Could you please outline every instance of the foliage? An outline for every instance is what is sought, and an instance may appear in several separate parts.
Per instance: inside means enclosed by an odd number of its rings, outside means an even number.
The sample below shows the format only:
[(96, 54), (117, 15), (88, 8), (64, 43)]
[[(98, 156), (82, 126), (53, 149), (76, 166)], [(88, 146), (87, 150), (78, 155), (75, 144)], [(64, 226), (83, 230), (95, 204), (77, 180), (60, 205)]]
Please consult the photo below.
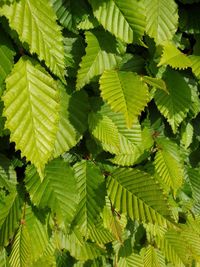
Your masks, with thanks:
[(0, 267), (38, 267), (63, 266), (85, 267), (104, 266), (129, 267), (200, 266), (200, 129), (199, 125), (200, 111), (199, 91), (200, 67), (200, 22), (199, 18), (200, 4), (197, 0), (22, 0), (0, 0), (0, 196)]

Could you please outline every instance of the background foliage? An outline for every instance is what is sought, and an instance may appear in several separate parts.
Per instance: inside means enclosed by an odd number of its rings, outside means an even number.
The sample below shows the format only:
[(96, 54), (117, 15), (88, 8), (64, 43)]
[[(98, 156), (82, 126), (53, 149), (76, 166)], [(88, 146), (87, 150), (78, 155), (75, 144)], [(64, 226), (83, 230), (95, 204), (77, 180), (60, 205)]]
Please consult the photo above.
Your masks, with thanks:
[(129, 267), (200, 266), (200, 118), (199, 84), (200, 74), (200, 1), (195, 0), (46, 0), (0, 0), (0, 7), (0, 219), (0, 266), (23, 267), (38, 267), (63, 266), (85, 267), (108, 266)]

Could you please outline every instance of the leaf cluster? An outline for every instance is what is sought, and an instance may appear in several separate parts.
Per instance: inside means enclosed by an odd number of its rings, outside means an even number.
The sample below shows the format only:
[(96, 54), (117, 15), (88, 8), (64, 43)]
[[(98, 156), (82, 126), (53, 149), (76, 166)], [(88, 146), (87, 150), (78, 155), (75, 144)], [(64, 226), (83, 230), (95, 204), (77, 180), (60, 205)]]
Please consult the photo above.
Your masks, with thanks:
[(0, 187), (0, 267), (48, 267), (52, 266), (95, 267), (127, 267), (131, 266), (146, 267), (157, 266), (200, 267), (200, 129), (199, 125), (200, 111), (199, 91), (200, 67), (200, 3), (196, 0), (36, 0), (1, 0), (0, 5)]

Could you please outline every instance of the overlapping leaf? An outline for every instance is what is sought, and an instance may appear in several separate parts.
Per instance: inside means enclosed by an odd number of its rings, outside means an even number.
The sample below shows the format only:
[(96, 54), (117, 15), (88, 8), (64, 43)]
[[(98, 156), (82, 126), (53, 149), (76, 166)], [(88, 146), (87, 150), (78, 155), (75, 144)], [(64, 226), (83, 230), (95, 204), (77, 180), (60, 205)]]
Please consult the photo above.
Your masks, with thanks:
[(49, 240), (47, 225), (46, 223), (45, 216), (42, 216), (35, 208), (35, 210), (28, 206), (25, 209), (25, 219), (24, 217), (25, 222), (26, 230), (29, 237), (30, 254), (31, 262), (35, 262), (44, 252), (45, 251), (47, 246), (48, 246)]
[(88, 231), (92, 228), (99, 217), (105, 201), (105, 193), (104, 179), (99, 169), (93, 163), (86, 161), (82, 161), (74, 165), (75, 176), (77, 180), (77, 183), (80, 196), (80, 200), (75, 219), (75, 221), (81, 231), (82, 234), (86, 236), (88, 235)]
[(68, 235), (64, 235), (63, 233), (59, 233), (57, 236), (57, 240), (58, 239), (60, 243), (59, 247), (67, 249), (70, 252), (71, 256), (75, 257), (78, 260), (82, 261), (86, 261), (90, 259), (94, 259), (100, 256), (104, 253), (104, 250), (96, 245), (95, 243), (84, 241), (82, 237), (81, 232), (77, 231), (76, 232), (72, 232), (72, 233)]
[(41, 174), (45, 165), (49, 159), (52, 153), (54, 145), (57, 128), (59, 101), (59, 93), (56, 82), (45, 72), (45, 70), (38, 65), (27, 58), (23, 57), (16, 64), (10, 76), (6, 80), (6, 90), (3, 99), (5, 107), (4, 110), (4, 115), (7, 119), (6, 126), (11, 132), (10, 140), (16, 142), (16, 148), (20, 150), (23, 155), (35, 165), (40, 173)]
[(15, 231), (19, 225), (21, 213), (21, 202), (17, 193), (15, 191), (3, 198), (0, 198), (0, 246), (7, 246), (11, 238), (13, 238)]
[(61, 34), (61, 29), (58, 25), (56, 21), (56, 16), (48, 0), (40, 0), (36, 1), (32, 0), (21, 0), (19, 1), (15, 1), (10, 5), (4, 5), (0, 11), (0, 15), (4, 15), (8, 18), (11, 28), (17, 31), (18, 34), (21, 41), (28, 43), (31, 53), (37, 53), (40, 60), (44, 60), (46, 64), (51, 70), (55, 74), (63, 79), (64, 75), (64, 51), (63, 38)]
[(190, 59), (192, 63), (191, 62), (191, 67), (194, 74), (199, 80), (200, 78), (200, 56), (192, 55), (188, 57), (190, 58)]
[(184, 237), (180, 235), (182, 234), (181, 233), (174, 230), (168, 230), (165, 235), (164, 238), (159, 240), (158, 243), (157, 243), (160, 248), (167, 259), (168, 261), (172, 262), (175, 266), (179, 266), (181, 267), (191, 263), (191, 259), (189, 259), (188, 246), (188, 245)]
[(51, 0), (54, 9), (58, 18), (58, 19), (62, 26), (63, 26), (69, 30), (76, 33), (77, 31), (77, 26), (78, 24), (81, 20), (82, 16), (86, 15), (88, 11), (88, 6), (85, 1), (85, 0), (78, 1), (68, 0)]
[(0, 155), (0, 189), (8, 190), (10, 192), (15, 190), (16, 188), (17, 179), (15, 170), (14, 169), (14, 168), (10, 162), (4, 155)]
[(168, 70), (165, 74), (165, 80), (169, 94), (163, 91), (159, 90), (156, 91), (154, 98), (157, 106), (160, 111), (167, 119), (172, 128), (173, 132), (176, 133), (179, 125), (184, 119), (187, 115), (187, 113), (189, 110), (191, 103), (191, 89), (185, 80), (183, 76), (177, 72), (170, 70)]
[(132, 126), (134, 120), (137, 120), (138, 115), (140, 115), (142, 110), (143, 110), (147, 103), (149, 98), (148, 89), (147, 85), (142, 81), (138, 75), (131, 72), (126, 72), (111, 70), (113, 71), (105, 71), (100, 79), (100, 85), (101, 95), (104, 100), (108, 102), (111, 107), (112, 111), (123, 113), (129, 128)]
[[(10, 73), (14, 63), (14, 57), (15, 53), (10, 40), (9, 39), (1, 29), (0, 33), (1, 37), (0, 44), (0, 59), (1, 57), (0, 64), (0, 89), (2, 85), (2, 84), (9, 73)], [(0, 92), (1, 94), (1, 90)]]
[(30, 195), (32, 202), (37, 206), (42, 208), (45, 207), (50, 207), (54, 215), (55, 213), (58, 223), (63, 227), (65, 222), (66, 228), (72, 220), (75, 214), (78, 201), (78, 197), (75, 178), (74, 177), (74, 173), (71, 167), (66, 163), (62, 160), (58, 158), (58, 159), (53, 160), (46, 166), (45, 171), (45, 175), (43, 181), (41, 182), (40, 178), (34, 167), (32, 166), (29, 167), (26, 174), (26, 187)]
[(158, 139), (157, 138), (157, 142), (158, 150), (156, 154), (154, 163), (156, 172), (159, 176), (159, 179), (164, 188), (168, 191), (170, 188), (173, 189), (174, 193), (178, 192), (177, 191), (181, 186), (184, 180), (184, 168), (180, 153), (176, 144), (166, 139), (160, 139), (162, 138)]
[(26, 267), (30, 262), (30, 256), (31, 258), (30, 249), (30, 241), (27, 229), (25, 225), (20, 225), (20, 226), (16, 235), (15, 238), (12, 248), (12, 249), (9, 261), (11, 267), (19, 266), (20, 267)]
[(125, 42), (130, 43), (139, 41), (144, 34), (145, 26), (145, 15), (144, 8), (141, 2), (134, 0), (105, 0), (101, 1), (95, 0), (90, 0), (93, 10), (95, 16), (105, 29), (109, 31), (117, 37)]
[(121, 267), (133, 267), (131, 266), (140, 267), (144, 267), (142, 255), (141, 257), (139, 254), (133, 253), (129, 256), (124, 258), (121, 257), (118, 263), (118, 266)]
[(165, 261), (165, 259), (161, 252), (157, 249), (150, 245), (146, 248), (146, 249), (144, 257), (144, 267), (154, 266), (157, 267), (164, 267), (166, 266)]
[(171, 40), (177, 29), (178, 25), (178, 11), (177, 6), (174, 0), (145, 0), (146, 18), (147, 21), (146, 26), (146, 30), (147, 34), (155, 40), (156, 44), (160, 44), (164, 42), (164, 41)]
[(123, 213), (127, 214), (131, 219), (137, 219), (142, 222), (148, 222), (155, 223), (161, 225), (166, 225), (166, 217), (168, 217), (170, 213), (168, 209), (166, 200), (161, 190), (155, 180), (148, 174), (143, 172), (136, 169), (129, 169), (119, 168), (113, 172), (109, 178), (107, 183), (108, 191), (109, 196), (114, 206), (118, 210)]
[(192, 63), (191, 62), (190, 58), (188, 57), (179, 50), (176, 47), (173, 43), (167, 42), (164, 44), (163, 53), (161, 59), (158, 65), (159, 66), (164, 65), (168, 65), (176, 69), (184, 69), (190, 67)]
[[(56, 136), (53, 155), (57, 157), (67, 151), (71, 148), (76, 145), (79, 140), (81, 139), (82, 135), (86, 129), (87, 125), (85, 122), (87, 121), (88, 107), (88, 102), (87, 95), (83, 92), (77, 92), (71, 95), (67, 94), (64, 87), (61, 84), (60, 89), (60, 109), (58, 129)], [(79, 109), (76, 108), (78, 105)]]
[(143, 148), (141, 144), (142, 138), (141, 127), (137, 121), (133, 123), (131, 128), (127, 128), (125, 120), (123, 114), (112, 112), (108, 105), (103, 105), (97, 113), (91, 113), (89, 116), (89, 127), (92, 134), (98, 141), (100, 141), (102, 146), (104, 150), (117, 155), (115, 160), (118, 164), (128, 166), (133, 164), (143, 152)]
[(81, 89), (85, 85), (89, 83), (95, 76), (102, 74), (104, 70), (114, 69), (120, 59), (119, 51), (118, 53), (116, 46), (116, 41), (114, 37), (108, 33), (103, 31), (93, 30), (95, 31), (89, 31), (85, 33), (86, 40), (87, 46), (86, 51), (86, 55), (82, 57), (82, 60), (80, 64), (80, 69), (78, 70), (77, 81), (76, 85), (77, 89)]

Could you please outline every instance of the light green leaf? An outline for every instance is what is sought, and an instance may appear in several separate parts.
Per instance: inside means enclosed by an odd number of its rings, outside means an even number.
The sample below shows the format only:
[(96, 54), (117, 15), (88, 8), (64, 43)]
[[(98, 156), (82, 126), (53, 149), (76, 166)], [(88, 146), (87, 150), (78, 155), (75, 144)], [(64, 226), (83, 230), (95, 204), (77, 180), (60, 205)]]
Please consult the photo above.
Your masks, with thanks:
[(118, 267), (133, 267), (131, 266), (138, 267), (144, 267), (143, 259), (139, 254), (133, 253), (129, 256), (124, 258), (122, 257), (121, 257), (118, 263)]
[(159, 90), (160, 91), (157, 90), (154, 97), (157, 107), (167, 120), (171, 126), (174, 133), (176, 133), (179, 125), (183, 121), (186, 116), (192, 102), (191, 99), (191, 89), (181, 74), (172, 70), (167, 70), (164, 75), (164, 79), (166, 83), (169, 94), (168, 94), (163, 91)]
[(66, 152), (78, 143), (87, 127), (86, 120), (87, 122), (87, 116), (89, 107), (88, 106), (88, 100), (87, 96), (84, 91), (76, 92), (71, 95), (67, 94), (64, 87), (61, 84), (60, 89), (60, 110), (58, 130), (56, 136), (53, 155), (55, 158)]
[(131, 128), (134, 120), (137, 120), (138, 114), (139, 116), (146, 105), (149, 99), (148, 87), (147, 86), (138, 75), (131, 72), (127, 72), (111, 70), (112, 71), (105, 71), (100, 79), (100, 85), (101, 95), (104, 100), (107, 101), (113, 111), (123, 113), (128, 127)]
[(181, 155), (177, 145), (173, 142), (167, 139), (163, 139), (159, 138), (157, 139), (156, 139), (158, 150), (156, 154), (154, 162), (155, 168), (155, 170), (158, 175), (159, 180), (163, 186), (165, 190), (169, 191), (171, 187), (171, 189), (174, 191), (175, 195), (177, 191), (181, 186), (184, 180), (184, 167), (183, 163), (181, 159)]
[(178, 27), (178, 11), (177, 6), (174, 0), (145, 0), (146, 18), (147, 22), (146, 25), (146, 32), (150, 37), (154, 38), (155, 41), (157, 45), (161, 44), (165, 41), (171, 40), (173, 37)]
[(89, 31), (85, 33), (86, 40), (87, 46), (86, 51), (86, 55), (82, 57), (82, 60), (80, 64), (80, 68), (78, 71), (76, 88), (79, 90), (80, 89), (91, 81), (94, 77), (102, 74), (104, 70), (108, 70), (112, 69), (116, 67), (120, 59), (119, 53), (116, 48), (117, 43), (114, 37), (107, 32), (102, 31), (98, 30), (92, 30), (94, 31)]
[[(134, 164), (138, 158), (143, 152), (140, 146), (142, 142), (142, 136), (141, 127), (137, 120), (131, 128), (127, 128), (125, 120), (123, 114), (113, 112), (107, 104), (105, 104), (101, 107), (94, 103), (99, 109), (98, 113), (92, 113), (89, 117), (89, 128), (93, 136), (99, 141), (102, 146), (104, 150), (117, 155), (116, 158), (112, 159), (122, 166), (129, 166)], [(107, 123), (105, 128), (105, 121), (110, 123)]]
[(17, 31), (18, 34), (21, 41), (28, 43), (31, 53), (36, 53), (41, 61), (43, 59), (52, 72), (64, 80), (64, 50), (63, 39), (60, 26), (56, 23), (56, 16), (48, 0), (40, 0), (36, 1), (32, 0), (21, 0), (17, 1), (10, 5), (4, 5), (0, 10), (0, 15), (3, 15), (7, 17), (11, 28)]
[(163, 90), (167, 93), (168, 93), (168, 92), (165, 82), (163, 80), (159, 78), (155, 78), (147, 76), (142, 76), (142, 80), (149, 85), (156, 88)]
[(123, 243), (123, 239), (122, 235), (127, 223), (127, 220), (124, 214), (117, 214), (117, 213), (114, 208), (115, 207), (112, 207), (109, 199), (107, 197), (106, 199), (106, 204), (104, 207), (102, 214), (103, 221), (104, 225), (112, 234), (115, 238), (115, 240), (118, 240), (121, 244)]
[(20, 226), (14, 240), (9, 261), (11, 267), (27, 267), (30, 262), (31, 255), (30, 252), (30, 242), (29, 235), (27, 229), (25, 225), (20, 225)]
[(54, 213), (58, 222), (62, 227), (66, 226), (67, 227), (71, 222), (75, 214), (78, 202), (79, 197), (77, 193), (76, 182), (74, 177), (74, 173), (71, 167), (66, 163), (62, 160), (58, 158), (53, 160), (46, 166), (44, 178), (42, 182), (41, 181), (38, 174), (37, 175), (36, 169), (32, 166), (29, 167), (26, 172), (26, 177), (25, 179), (26, 187), (30, 195), (32, 202), (37, 206), (41, 208), (50, 207), (53, 215)]
[(163, 53), (161, 59), (158, 65), (159, 66), (164, 65), (168, 65), (176, 69), (184, 69), (190, 67), (192, 63), (191, 62), (190, 58), (188, 57), (184, 54), (178, 49), (176, 47), (173, 43), (167, 42), (164, 44)]
[(191, 65), (192, 71), (197, 78), (200, 79), (200, 56), (193, 55), (189, 56), (189, 57), (191, 61)]
[(168, 209), (166, 200), (160, 188), (155, 179), (148, 174), (136, 169), (131, 169), (119, 168), (112, 173), (109, 177), (107, 181), (108, 194), (114, 207), (121, 212), (127, 214), (130, 218), (139, 220), (141, 222), (146, 222), (155, 223), (161, 225), (166, 225), (167, 221), (166, 219), (170, 214)]
[(195, 201), (195, 205), (200, 206), (200, 173), (199, 169), (195, 168), (191, 168), (189, 169), (188, 170), (188, 174), (189, 180), (191, 187), (192, 192), (192, 196)]
[(138, 42), (142, 37), (144, 33), (145, 27), (145, 12), (144, 7), (141, 1), (133, 0), (105, 0), (101, 1), (95, 0), (89, 0), (92, 6), (94, 15), (103, 26), (107, 30), (123, 41), (127, 43)]
[(32, 263), (31, 267), (42, 267), (40, 266), (47, 267), (57, 267), (56, 264), (56, 256), (55, 258), (56, 250), (55, 241), (52, 237), (51, 239), (47, 246), (46, 247), (45, 251), (42, 254), (40, 258), (36, 261)]
[(191, 262), (191, 258), (190, 260), (189, 257), (188, 245), (185, 239), (181, 234), (180, 232), (173, 230), (168, 230), (163, 238), (164, 239), (157, 240), (157, 244), (167, 259), (169, 261), (173, 263), (175, 267), (176, 266), (179, 267), (183, 267), (188, 264), (190, 267)]
[(92, 135), (100, 141), (102, 142), (104, 149), (110, 152), (111, 153), (118, 153), (119, 151), (120, 142), (119, 139), (119, 135), (117, 127), (114, 123), (110, 118), (106, 116), (102, 116), (101, 114), (90, 113), (89, 116), (89, 127), (92, 134)]
[(22, 150), (21, 151), (22, 156), (26, 156), (27, 160), (32, 162), (37, 168), (41, 176), (41, 174), (45, 166), (51, 155), (53, 150), (57, 128), (59, 101), (59, 93), (56, 82), (48, 75), (44, 69), (40, 67), (37, 63), (33, 62), (26, 57), (22, 57), (15, 65), (11, 74), (6, 80), (6, 85), (7, 87), (3, 99), (5, 107), (3, 114), (7, 119), (5, 126), (11, 131), (10, 139), (16, 143), (16, 149)]
[(0, 267), (7, 267), (8, 266), (7, 262), (8, 264), (8, 259), (6, 250), (3, 248), (4, 249), (0, 249)]
[(19, 224), (21, 213), (21, 205), (19, 197), (17, 193), (18, 192), (12, 192), (12, 193), (3, 198), (0, 198), (0, 246), (8, 246), (10, 239), (14, 237), (13, 236)]
[(99, 24), (96, 18), (90, 15), (82, 19), (82, 21), (78, 24), (77, 28), (80, 30), (90, 30), (96, 28), (98, 25), (99, 27)]
[(94, 226), (95, 222), (99, 219), (101, 210), (102, 210), (105, 201), (105, 197), (106, 189), (104, 185), (104, 178), (100, 171), (98, 167), (91, 162), (87, 161), (81, 161), (74, 165), (75, 176), (77, 180), (77, 183), (80, 196), (80, 201), (78, 206), (77, 213), (75, 218), (75, 222), (82, 234), (82, 235), (87, 236), (90, 229)]
[(44, 252), (49, 242), (48, 231), (46, 221), (43, 215), (35, 209), (30, 207), (31, 206), (27, 206), (25, 209), (25, 224), (27, 232), (29, 236), (29, 241), (31, 262), (35, 262)]
[(90, 239), (100, 245), (108, 243), (113, 241), (114, 239), (113, 235), (111, 233), (108, 229), (104, 228), (103, 223), (101, 220), (98, 223), (93, 225), (94, 226), (90, 228), (90, 232), (89, 235)]
[(191, 144), (193, 139), (194, 131), (193, 125), (190, 123), (186, 123), (188, 124), (184, 124), (181, 128), (181, 140), (180, 140), (182, 145), (187, 149)]
[(72, 256), (78, 260), (82, 261), (86, 261), (90, 259), (94, 259), (104, 254), (104, 250), (96, 245), (95, 243), (88, 241), (88, 242), (83, 240), (81, 232), (80, 232), (76, 230), (76, 231), (68, 235), (64, 235), (63, 233), (59, 233), (56, 235), (56, 239), (59, 241), (59, 245), (62, 250), (63, 248), (69, 251), (71, 255)]
[(146, 250), (144, 256), (144, 267), (151, 267), (149, 266), (158, 267), (164, 267), (166, 266), (165, 261), (165, 259), (161, 252), (157, 249), (150, 245), (146, 248)]

